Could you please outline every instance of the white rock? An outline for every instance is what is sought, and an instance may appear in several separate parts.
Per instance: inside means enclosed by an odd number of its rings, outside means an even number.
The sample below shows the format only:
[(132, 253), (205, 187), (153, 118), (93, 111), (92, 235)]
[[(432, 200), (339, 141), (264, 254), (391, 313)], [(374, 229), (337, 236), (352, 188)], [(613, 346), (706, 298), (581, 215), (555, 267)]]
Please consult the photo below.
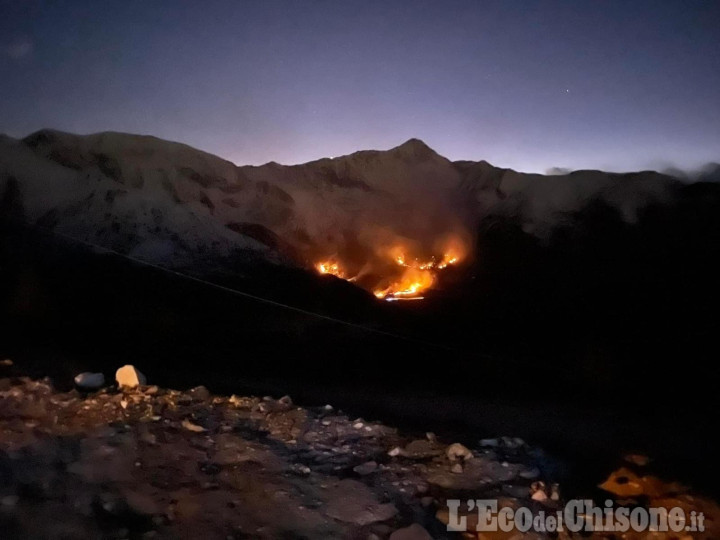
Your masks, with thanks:
[(532, 494), (531, 497), (533, 500), (541, 502), (547, 501), (548, 498), (545, 492), (545, 486), (544, 482), (540, 481), (536, 481), (531, 484), (530, 489)]
[(97, 389), (103, 387), (105, 384), (105, 376), (101, 373), (84, 372), (75, 376), (74, 381), (76, 386), (83, 389)]
[(132, 365), (125, 365), (117, 370), (116, 375), (116, 380), (119, 387), (125, 387), (134, 388), (140, 385), (145, 385), (147, 381), (144, 375)]
[(446, 451), (446, 454), (449, 460), (454, 461), (461, 459), (465, 461), (473, 458), (473, 454), (468, 448), (463, 445), (459, 443), (454, 443), (449, 446)]
[(194, 423), (187, 419), (184, 419), (181, 423), (182, 427), (189, 431), (195, 432), (198, 433), (208, 431), (204, 428)]

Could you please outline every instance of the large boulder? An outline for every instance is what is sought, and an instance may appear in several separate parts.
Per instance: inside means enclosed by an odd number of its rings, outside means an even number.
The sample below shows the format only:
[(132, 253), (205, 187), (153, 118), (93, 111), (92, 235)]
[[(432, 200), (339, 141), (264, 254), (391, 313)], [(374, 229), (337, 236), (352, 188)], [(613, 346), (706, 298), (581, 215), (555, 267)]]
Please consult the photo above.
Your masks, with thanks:
[(77, 387), (83, 390), (95, 390), (105, 386), (105, 376), (101, 373), (83, 372), (74, 377), (74, 382)]
[(141, 372), (131, 365), (125, 365), (117, 370), (116, 375), (116, 381), (119, 387), (134, 388), (140, 385), (144, 385), (147, 383), (146, 378)]

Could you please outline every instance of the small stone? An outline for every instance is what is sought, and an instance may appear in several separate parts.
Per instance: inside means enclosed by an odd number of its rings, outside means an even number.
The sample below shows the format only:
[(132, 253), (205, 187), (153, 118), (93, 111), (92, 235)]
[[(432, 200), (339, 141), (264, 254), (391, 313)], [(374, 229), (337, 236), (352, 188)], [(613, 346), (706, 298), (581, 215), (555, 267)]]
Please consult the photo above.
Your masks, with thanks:
[(305, 465), (301, 464), (295, 464), (291, 467), (291, 471), (295, 473), (296, 474), (303, 476), (307, 476), (311, 473), (311, 469)]
[(525, 445), (525, 441), (521, 438), (517, 437), (509, 437), (505, 436), (501, 438), (501, 440), (503, 446), (509, 449), (517, 449)]
[(105, 386), (105, 378), (103, 373), (83, 372), (74, 377), (74, 382), (77, 387), (86, 390), (95, 390)]
[(432, 536), (420, 524), (415, 523), (407, 527), (395, 531), (390, 535), (389, 540), (432, 540)]
[(146, 377), (132, 365), (125, 365), (117, 370), (116, 375), (116, 381), (119, 387), (135, 388), (138, 386), (146, 384)]
[(181, 424), (183, 428), (184, 428), (189, 431), (198, 433), (207, 431), (206, 429), (194, 423), (187, 419), (184, 419)]
[(362, 476), (365, 476), (372, 473), (376, 471), (379, 465), (374, 461), (370, 461), (356, 466), (353, 469), (356, 473)]
[(324, 410), (327, 411), (331, 411), (333, 410), (333, 406), (329, 404), (327, 404), (324, 406)]
[(13, 366), (13, 361), (10, 359), (4, 359), (0, 361), (0, 366)]
[(473, 458), (473, 454), (468, 448), (463, 445), (459, 443), (454, 443), (449, 446), (446, 451), (446, 455), (450, 461), (455, 461), (461, 459), (465, 461)]
[(292, 406), (293, 404), (291, 397), (289, 395), (285, 395), (278, 399), (278, 403), (285, 406)]
[(363, 428), (364, 424), (361, 422), (357, 422), (353, 424), (353, 428), (358, 429), (359, 429)]
[(395, 447), (389, 451), (388, 454), (389, 456), (394, 457), (401, 455), (403, 452), (403, 450), (399, 447)]
[(463, 472), (463, 468), (461, 464), (459, 463), (455, 463), (451, 468), (451, 472), (455, 474), (462, 474)]
[(536, 501), (543, 502), (547, 500), (548, 498), (545, 492), (545, 483), (541, 481), (537, 481), (532, 483), (530, 488), (531, 494), (531, 498)]
[(210, 397), (210, 393), (206, 387), (202, 386), (197, 386), (188, 391), (187, 394), (195, 401), (207, 401)]
[(500, 444), (499, 440), (495, 438), (488, 438), (486, 439), (482, 439), (479, 441), (479, 445), (483, 447), (498, 447)]

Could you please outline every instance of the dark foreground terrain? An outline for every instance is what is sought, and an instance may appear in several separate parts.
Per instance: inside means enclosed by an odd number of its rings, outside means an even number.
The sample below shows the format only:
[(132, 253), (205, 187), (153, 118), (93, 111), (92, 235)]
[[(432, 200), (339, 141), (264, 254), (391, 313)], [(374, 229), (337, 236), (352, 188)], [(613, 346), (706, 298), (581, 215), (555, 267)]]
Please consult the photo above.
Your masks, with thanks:
[[(334, 538), (414, 540), (460, 536), (446, 531), (448, 498), (497, 498), (501, 507), (529, 506), (535, 511), (560, 509), (565, 499), (564, 486), (554, 481), (562, 475), (562, 464), (518, 438), (477, 439), (469, 448), (429, 433), (419, 437), (378, 423), (348, 416), (330, 406), (307, 408), (295, 406), (290, 398), (215, 396), (202, 386), (181, 393), (151, 385), (119, 391), (111, 387), (93, 393), (59, 392), (48, 381), (12, 376), (19, 368), (6, 359), (0, 368), (10, 377), (0, 378), (0, 519), (4, 538), (42, 539), (119, 538)], [(640, 457), (631, 457), (609, 481), (604, 497), (615, 497), (626, 505), (665, 506), (705, 512), (707, 532), (693, 536), (651, 533), (637, 534), (631, 538), (718, 538), (720, 507), (682, 486), (649, 476)], [(485, 533), (467, 538), (508, 538), (507, 533)], [(532, 534), (522, 538), (546, 537)]]

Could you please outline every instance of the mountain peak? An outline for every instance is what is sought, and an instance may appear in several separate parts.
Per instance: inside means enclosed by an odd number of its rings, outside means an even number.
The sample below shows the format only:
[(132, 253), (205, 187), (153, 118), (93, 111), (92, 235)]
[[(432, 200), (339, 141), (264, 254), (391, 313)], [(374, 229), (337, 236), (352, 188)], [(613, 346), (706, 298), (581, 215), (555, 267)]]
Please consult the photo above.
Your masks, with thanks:
[(411, 138), (406, 141), (397, 147), (398, 148), (409, 149), (413, 149), (432, 150), (425, 142), (420, 139), (416, 138)]
[(402, 144), (390, 150), (392, 152), (408, 158), (419, 159), (428, 158), (438, 154), (424, 142), (422, 140), (415, 138), (411, 138)]

